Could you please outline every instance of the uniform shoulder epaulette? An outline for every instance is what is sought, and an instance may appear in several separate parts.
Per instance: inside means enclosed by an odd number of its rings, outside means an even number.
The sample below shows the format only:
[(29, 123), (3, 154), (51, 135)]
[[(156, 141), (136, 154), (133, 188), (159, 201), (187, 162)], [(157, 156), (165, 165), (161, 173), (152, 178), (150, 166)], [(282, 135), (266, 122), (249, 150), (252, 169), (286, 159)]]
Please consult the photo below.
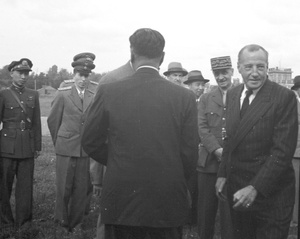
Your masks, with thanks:
[(90, 83), (97, 85), (100, 83), (94, 81), (90, 81)]
[(72, 86), (67, 86), (69, 87), (61, 87), (57, 89), (60, 91), (68, 90), (72, 88)]
[(75, 82), (74, 79), (70, 79), (68, 80), (64, 80), (65, 83), (74, 83)]

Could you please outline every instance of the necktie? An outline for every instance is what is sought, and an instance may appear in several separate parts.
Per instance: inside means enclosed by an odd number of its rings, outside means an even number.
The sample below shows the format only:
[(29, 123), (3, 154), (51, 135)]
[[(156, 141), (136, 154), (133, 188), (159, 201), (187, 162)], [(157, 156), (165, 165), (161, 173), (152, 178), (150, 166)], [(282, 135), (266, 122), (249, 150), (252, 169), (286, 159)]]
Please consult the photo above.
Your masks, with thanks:
[(82, 103), (83, 101), (84, 95), (82, 90), (81, 92), (80, 90), (79, 96), (81, 100)]
[(226, 104), (226, 92), (224, 91), (222, 92), (223, 96), (223, 106), (227, 105)]
[(246, 97), (244, 99), (241, 110), (240, 111), (240, 116), (242, 119), (244, 115), (247, 110), (247, 109), (249, 106), (249, 98), (251, 94), (252, 96), (253, 91), (251, 90), (247, 90), (246, 93)]

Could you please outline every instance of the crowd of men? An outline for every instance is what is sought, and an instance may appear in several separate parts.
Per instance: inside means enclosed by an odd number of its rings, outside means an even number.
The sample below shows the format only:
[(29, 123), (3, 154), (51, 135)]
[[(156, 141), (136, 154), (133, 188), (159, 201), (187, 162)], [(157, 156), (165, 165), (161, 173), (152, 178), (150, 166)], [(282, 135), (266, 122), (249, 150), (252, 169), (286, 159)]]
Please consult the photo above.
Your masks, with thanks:
[[(62, 83), (52, 103), (51, 110), (47, 121), (56, 154), (56, 194), (54, 220), (67, 234), (82, 230), (83, 216), (89, 213), (89, 204), (93, 192), (101, 198), (96, 238), (101, 239), (141, 239), (145, 238), (162, 239), (181, 239), (187, 225), (200, 239), (213, 239), (216, 219), (219, 211), (222, 239), (282, 239), (288, 237), (290, 225), (298, 222), (300, 129), (298, 125), (300, 121), (300, 76), (295, 77), (293, 89), (288, 89), (268, 79), (268, 52), (261, 46), (254, 44), (244, 46), (238, 53), (237, 68), (243, 79), (243, 84), (234, 87), (232, 83), (233, 69), (230, 55), (210, 58), (211, 69), (219, 87), (205, 93), (205, 84), (210, 81), (204, 78), (200, 70), (186, 71), (179, 62), (170, 62), (168, 70), (161, 75), (159, 69), (164, 59), (165, 40), (162, 34), (153, 29), (140, 28), (129, 37), (131, 56), (126, 64), (108, 73), (96, 84), (87, 80), (94, 67), (95, 53), (80, 53), (73, 57), (74, 78)], [(33, 64), (28, 58), (10, 63), (8, 68), (12, 78), (12, 86), (0, 92), (0, 120), (2, 127), (0, 137), (0, 206), (1, 228), (13, 225), (16, 230), (30, 228), (32, 217), (32, 206), (34, 159), (39, 156), (41, 149), (41, 125), (39, 99), (38, 93), (24, 86)], [(13, 182), (16, 176), (16, 212), (14, 218), (10, 203)]]

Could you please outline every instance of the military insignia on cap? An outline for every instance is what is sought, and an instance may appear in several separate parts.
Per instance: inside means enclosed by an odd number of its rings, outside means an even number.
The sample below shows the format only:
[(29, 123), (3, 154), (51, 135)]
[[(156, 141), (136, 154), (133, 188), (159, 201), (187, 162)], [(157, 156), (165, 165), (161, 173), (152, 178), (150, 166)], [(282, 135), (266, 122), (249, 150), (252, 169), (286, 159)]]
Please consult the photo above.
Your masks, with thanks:
[(28, 66), (29, 68), (29, 65), (27, 61), (25, 60), (23, 60), (21, 64), (24, 66)]
[(212, 58), (211, 60), (211, 64), (212, 70), (224, 69), (228, 68), (232, 68), (232, 64), (231, 61), (230, 56), (222, 56), (224, 57), (220, 57)]

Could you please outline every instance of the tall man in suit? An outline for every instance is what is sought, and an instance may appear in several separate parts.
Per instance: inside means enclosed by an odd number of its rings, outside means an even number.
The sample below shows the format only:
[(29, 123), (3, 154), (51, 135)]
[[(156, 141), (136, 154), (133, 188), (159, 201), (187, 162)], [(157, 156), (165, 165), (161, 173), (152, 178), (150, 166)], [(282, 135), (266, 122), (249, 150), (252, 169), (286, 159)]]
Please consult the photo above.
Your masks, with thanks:
[(148, 236), (155, 239), (166, 238), (178, 239), (182, 237), (182, 226), (188, 222), (190, 207), (188, 197), (187, 181), (196, 167), (198, 138), (197, 129), (197, 113), (195, 97), (192, 92), (167, 81), (159, 75), (158, 69), (163, 60), (165, 42), (163, 36), (155, 30), (144, 28), (138, 30), (129, 38), (132, 57), (132, 63), (136, 73), (121, 81), (101, 86), (90, 109), (84, 128), (82, 142), (84, 150), (93, 158), (106, 165), (107, 169), (105, 174), (101, 202), (101, 209), (102, 219), (105, 226), (105, 238), (136, 238), (144, 238)]
[(224, 56), (220, 57), (211, 58), (211, 65), (214, 76), (219, 87), (214, 90), (201, 96), (198, 108), (198, 127), (200, 139), (198, 165), (197, 164), (198, 178), (198, 234), (201, 239), (212, 239), (214, 235), (215, 221), (218, 208), (219, 208), (220, 213), (221, 235), (222, 239), (232, 239), (230, 216), (228, 202), (219, 201), (215, 193), (215, 186), (217, 178), (217, 174), (223, 150), (223, 140), (225, 132), (226, 93), (232, 86), (232, 80), (233, 70), (230, 56)]
[(86, 208), (88, 184), (90, 184), (90, 179), (89, 170), (90, 160), (86, 152), (82, 149), (81, 142), (83, 124), (86, 118), (86, 114), (94, 96), (94, 93), (86, 88), (86, 81), (88, 76), (95, 67), (93, 63), (95, 55), (91, 53), (80, 53), (74, 57), (72, 65), (74, 68), (74, 85), (62, 88), (59, 88), (58, 92), (52, 104), (51, 110), (48, 119), (48, 125), (52, 138), (56, 153), (56, 193), (55, 220), (64, 228), (68, 231), (72, 231), (76, 226), (79, 230)]
[[(0, 171), (1, 179), (0, 183), (1, 205), (0, 218), (1, 216), (0, 227), (9, 225), (18, 227), (25, 224), (30, 225), (32, 218), (33, 186), (34, 164), (34, 159), (37, 158), (41, 149), (41, 124), (39, 98), (38, 92), (29, 88), (25, 87), (27, 80), (33, 64), (28, 58), (22, 58), (21, 60), (12, 62), (8, 67), (12, 78), (12, 84), (9, 88), (5, 89), (0, 92), (0, 121), (2, 124), (1, 136), (0, 163)], [(15, 212), (16, 218), (14, 219), (11, 208), (10, 199), (15, 176), (17, 180), (15, 192), (15, 202), (16, 208)]]
[(219, 197), (224, 199), (222, 191), (226, 182), (228, 187), (228, 198), (231, 208), (234, 238), (256, 238), (263, 239), (270, 238), (274, 239), (287, 238), (295, 199), (295, 177), (292, 163), (292, 159), (296, 146), (298, 129), (297, 108), (296, 99), (292, 91), (269, 80), (267, 76), (268, 68), (268, 52), (262, 47), (258, 45), (247, 45), (241, 49), (238, 55), (238, 71), (242, 75), (244, 83), (234, 88), (228, 92), (227, 99), (228, 106), (226, 112), (226, 137), (216, 185), (216, 192)]

